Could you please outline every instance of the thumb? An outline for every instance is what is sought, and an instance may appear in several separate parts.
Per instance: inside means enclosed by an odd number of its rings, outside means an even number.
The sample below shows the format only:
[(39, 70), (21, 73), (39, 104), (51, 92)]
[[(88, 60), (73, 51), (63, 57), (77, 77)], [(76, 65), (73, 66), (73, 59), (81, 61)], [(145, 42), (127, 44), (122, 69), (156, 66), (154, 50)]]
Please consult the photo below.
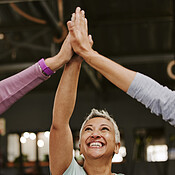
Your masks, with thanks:
[(88, 38), (89, 38), (89, 42), (92, 48), (94, 41), (93, 43), (92, 35), (89, 35)]
[(68, 29), (71, 35), (74, 35), (74, 25), (72, 21), (68, 21), (67, 24)]

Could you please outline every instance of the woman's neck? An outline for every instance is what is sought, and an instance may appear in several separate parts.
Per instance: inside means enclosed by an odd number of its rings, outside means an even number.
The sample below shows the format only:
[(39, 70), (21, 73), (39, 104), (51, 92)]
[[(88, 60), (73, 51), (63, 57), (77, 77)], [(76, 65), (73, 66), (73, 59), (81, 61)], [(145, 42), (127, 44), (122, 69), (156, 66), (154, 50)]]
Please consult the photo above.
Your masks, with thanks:
[(106, 160), (98, 159), (99, 160), (95, 159), (97, 160), (86, 160), (84, 161), (84, 165), (83, 167), (87, 174), (90, 175), (112, 175), (111, 170), (111, 160), (108, 159), (106, 162)]

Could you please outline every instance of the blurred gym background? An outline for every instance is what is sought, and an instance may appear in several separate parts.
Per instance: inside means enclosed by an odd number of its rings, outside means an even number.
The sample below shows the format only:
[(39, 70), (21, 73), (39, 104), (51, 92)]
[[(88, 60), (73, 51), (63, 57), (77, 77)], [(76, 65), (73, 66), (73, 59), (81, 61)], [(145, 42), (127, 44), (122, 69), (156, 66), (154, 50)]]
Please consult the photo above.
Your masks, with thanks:
[[(70, 18), (76, 7), (79, 6), (86, 11), (89, 27), (89, 33), (93, 36), (94, 44), (93, 48), (100, 53), (130, 69), (143, 73), (151, 77), (163, 85), (175, 90), (175, 70), (174, 66), (175, 42), (175, 0), (62, 0), (0, 0), (0, 80), (8, 77), (30, 66), (42, 58), (46, 58), (55, 55), (59, 50), (63, 41), (67, 34), (67, 28), (66, 23)], [(81, 165), (83, 160), (79, 154), (78, 141), (78, 134), (80, 126), (85, 116), (90, 112), (91, 108), (106, 109), (116, 120), (121, 132), (122, 139), (120, 153), (113, 158), (113, 171), (117, 172), (121, 172), (127, 175), (174, 175), (175, 169), (175, 128), (163, 121), (161, 117), (156, 116), (147, 109), (106, 80), (103, 76), (91, 68), (84, 62), (82, 66), (78, 90), (77, 103), (70, 124), (73, 132), (74, 140), (74, 156)], [(54, 96), (63, 69), (59, 69), (51, 78), (29, 93), (15, 104), (6, 112), (0, 116), (0, 175), (49, 175), (49, 130), (51, 125)]]

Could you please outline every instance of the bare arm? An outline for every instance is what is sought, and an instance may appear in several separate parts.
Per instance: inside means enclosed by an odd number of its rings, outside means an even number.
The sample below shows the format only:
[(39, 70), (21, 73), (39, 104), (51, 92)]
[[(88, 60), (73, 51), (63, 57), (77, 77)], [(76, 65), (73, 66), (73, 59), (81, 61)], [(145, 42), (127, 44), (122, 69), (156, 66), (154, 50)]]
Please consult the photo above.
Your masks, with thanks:
[(63, 174), (70, 164), (72, 160), (73, 154), (73, 143), (72, 134), (69, 125), (69, 121), (74, 109), (76, 98), (78, 81), (81, 64), (82, 60), (79, 59), (81, 58), (72, 58), (70, 62), (66, 64), (55, 96), (54, 108), (53, 109), (53, 119), (51, 128), (50, 133), (50, 167), (52, 175), (54, 175)]
[(125, 92), (127, 92), (127, 91), (133, 80), (136, 74), (137, 73), (124, 67), (109, 59), (101, 55), (94, 51), (91, 52), (89, 52), (82, 55), (85, 61), (91, 66), (98, 71), (110, 81), (115, 85)]
[(166, 87), (163, 87), (159, 84), (150, 78), (125, 68), (109, 59), (99, 54), (89, 47), (89, 43), (87, 41), (87, 23), (84, 17), (80, 8), (77, 8), (75, 14), (75, 20), (72, 20), (67, 23), (71, 36), (71, 44), (73, 48), (76, 53), (83, 57), (86, 62), (102, 74), (109, 80), (114, 84), (125, 92), (126, 92), (131, 96), (136, 99), (147, 107), (151, 109), (151, 111), (157, 115), (162, 115), (164, 120), (168, 121), (171, 125), (175, 126), (175, 114), (174, 102), (175, 92), (170, 90)]

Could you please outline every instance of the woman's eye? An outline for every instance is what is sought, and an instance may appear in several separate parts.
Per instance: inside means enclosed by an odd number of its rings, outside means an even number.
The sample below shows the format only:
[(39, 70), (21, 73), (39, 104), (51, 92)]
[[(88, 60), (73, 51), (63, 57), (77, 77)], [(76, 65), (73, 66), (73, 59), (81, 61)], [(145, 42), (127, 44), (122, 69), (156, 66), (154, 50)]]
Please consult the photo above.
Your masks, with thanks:
[(109, 128), (105, 127), (103, 127), (102, 130), (105, 130), (109, 131)]
[(89, 128), (85, 128), (85, 131), (91, 131), (92, 129), (88, 127)]

